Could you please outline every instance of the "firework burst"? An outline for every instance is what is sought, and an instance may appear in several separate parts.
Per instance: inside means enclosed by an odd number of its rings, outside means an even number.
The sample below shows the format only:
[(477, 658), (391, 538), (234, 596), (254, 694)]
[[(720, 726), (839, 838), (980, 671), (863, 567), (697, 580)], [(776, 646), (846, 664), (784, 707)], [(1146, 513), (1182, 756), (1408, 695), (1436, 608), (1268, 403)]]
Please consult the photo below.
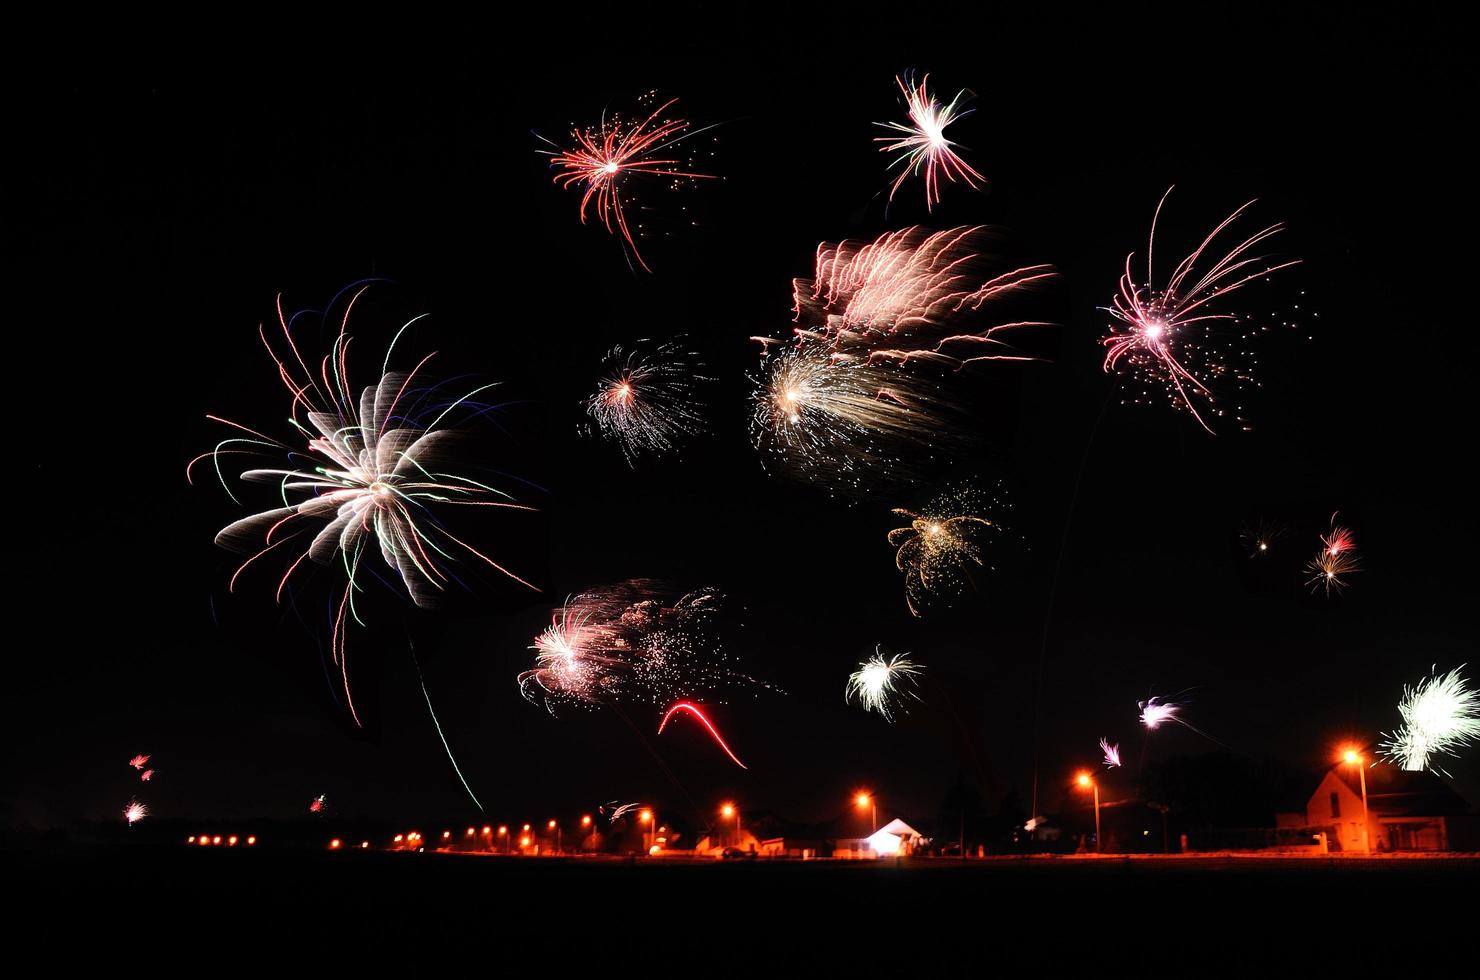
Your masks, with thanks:
[(313, 814), (324, 814), (327, 810), (326, 796), (321, 794), (312, 800), (309, 806), (309, 812)]
[(665, 342), (648, 351), (640, 350), (625, 351), (618, 345), (606, 356), (605, 369), (596, 391), (586, 402), (587, 412), (604, 438), (617, 442), (631, 466), (642, 453), (662, 454), (673, 451), (687, 438), (703, 431), (702, 404), (695, 395), (696, 384), (712, 380), (704, 375), (697, 354), (685, 350), (678, 342)]
[[(1226, 414), (1214, 395), (1214, 389), (1229, 383), (1236, 391), (1255, 384), (1253, 354), (1247, 349), (1267, 327), (1245, 325), (1237, 331), (1227, 328), (1245, 320), (1234, 313), (1216, 312), (1214, 304), (1250, 283), (1297, 264), (1299, 260), (1277, 262), (1249, 253), (1285, 228), (1280, 222), (1255, 232), (1203, 269), (1204, 259), (1218, 236), (1233, 225), (1254, 202), (1245, 203), (1215, 227), (1199, 246), (1179, 262), (1164, 286), (1156, 285), (1153, 255), (1157, 220), (1171, 188), (1167, 190), (1154, 213), (1148, 245), (1144, 283), (1132, 272), (1133, 253), (1127, 256), (1118, 292), (1107, 311), (1114, 319), (1101, 343), (1107, 348), (1103, 366), (1106, 372), (1122, 370), (1146, 390), (1162, 389), (1175, 409), (1187, 411), (1209, 434), (1213, 432), (1204, 413)], [(1233, 411), (1242, 427), (1249, 428), (1236, 403)]]
[(1434, 756), (1457, 757), (1457, 750), (1480, 740), (1480, 691), (1470, 688), (1461, 673), (1463, 665), (1442, 676), (1431, 675), (1412, 687), (1405, 686), (1398, 708), (1402, 721), (1401, 725), (1393, 734), (1385, 733), (1379, 747), (1385, 758), (1410, 771), (1419, 771), (1428, 768), (1443, 775), (1450, 775), (1434, 763)]
[(124, 819), (131, 826), (149, 815), (149, 811), (147, 806), (135, 799), (127, 804), (123, 812)]
[(689, 699), (711, 700), (726, 689), (755, 681), (727, 667), (728, 658), (719, 635), (723, 596), (710, 588), (693, 591), (674, 601), (665, 597), (673, 592), (658, 582), (635, 580), (577, 594), (552, 616), (552, 624), (536, 637), (532, 647), (536, 652), (535, 667), (518, 675), (517, 682), (525, 699), (542, 704), (554, 715), (558, 706), (600, 706), (635, 700), (662, 706)]
[(916, 85), (912, 78), (896, 76), (896, 82), (903, 96), (909, 123), (881, 122), (875, 124), (891, 131), (891, 135), (875, 138), (881, 152), (898, 154), (889, 166), (900, 168), (891, 186), (889, 198), (891, 202), (902, 185), (912, 176), (924, 176), (927, 211), (940, 201), (940, 181), (943, 177), (948, 182), (960, 181), (973, 190), (986, 182), (985, 178), (965, 162), (954, 150), (958, 146), (945, 136), (945, 129), (973, 111), (962, 107), (969, 94), (963, 89), (947, 104), (942, 105), (928, 90), (928, 73)]
[(155, 769), (148, 769), (141, 772), (140, 777), (141, 781), (147, 782), (151, 781), (155, 773)]
[(1240, 533), (1240, 542), (1250, 558), (1263, 558), (1268, 556), (1276, 542), (1286, 534), (1286, 528), (1282, 525), (1261, 519), (1243, 527)]
[(151, 757), (145, 754), (140, 754), (130, 759), (128, 764), (137, 770), (142, 770), (147, 764)]
[[(563, 188), (581, 187), (580, 219), (584, 225), (590, 212), (595, 214), (609, 233), (620, 236), (633, 258), (646, 271), (652, 272), (637, 248), (636, 238), (644, 233), (643, 226), (628, 219), (639, 185), (665, 186), (672, 190), (696, 180), (716, 179), (715, 175), (696, 172), (692, 158), (679, 144), (714, 127), (693, 128), (689, 120), (667, 115), (677, 100), (672, 98), (651, 110), (641, 109), (630, 117), (620, 114), (604, 115), (598, 126), (572, 128), (572, 146), (550, 153), (555, 183)], [(656, 103), (655, 93), (647, 93), (639, 104)]]
[(920, 666), (910, 660), (908, 654), (886, 654), (877, 646), (875, 653), (859, 665), (859, 669), (850, 675), (845, 690), (845, 703), (857, 702), (864, 710), (879, 713), (887, 723), (892, 721), (894, 712), (902, 709), (902, 702), (907, 698), (917, 697), (911, 689), (915, 678), (920, 672)]
[(1106, 738), (1102, 738), (1099, 743), (1101, 749), (1103, 754), (1103, 763), (1108, 768), (1116, 768), (1122, 765), (1120, 757), (1119, 744), (1110, 744)]
[(460, 555), (474, 557), (520, 585), (538, 592), (534, 586), (452, 533), (436, 516), (436, 508), (461, 505), (528, 511), (534, 508), (516, 503), (508, 494), (466, 476), (447, 472), (458, 430), (442, 426), (452, 416), (475, 417), (496, 408), (471, 400), (496, 385), (484, 385), (455, 398), (419, 379), (432, 354), (425, 357), (409, 372), (389, 370), (396, 342), (420, 316), (400, 328), (386, 353), (378, 382), (356, 393), (349, 380), (350, 316), (367, 285), (360, 285), (346, 303), (336, 339), (315, 373), (309, 366), (292, 334), (299, 315), (285, 317), (279, 300), (277, 318), (286, 352), (280, 354), (265, 330), (258, 331), (291, 398), (290, 421), (300, 440), (297, 447), (226, 419), (207, 416), (244, 434), (223, 440), (212, 451), (194, 459), (186, 470), (209, 458), (229, 497), (236, 501), (222, 471), (225, 460), (244, 454), (286, 458), (287, 467), (250, 469), (240, 474), (243, 481), (276, 484), (283, 506), (238, 520), (217, 534), (217, 545), (251, 554), (230, 577), (230, 591), (248, 568), (269, 553), (296, 554), (275, 587), (278, 600), (306, 558), (312, 564), (343, 567), (346, 581), (339, 594), (333, 618), (332, 652), (341, 672), (349, 711), (359, 725), (350, 688), (345, 642), (347, 619), (363, 624), (354, 599), (365, 590), (373, 553), (395, 572), (415, 605), (426, 607), (455, 580), (448, 567)]
[(1167, 722), (1181, 722), (1180, 713), (1182, 705), (1153, 697), (1138, 704), (1140, 711), (1140, 722), (1148, 730), (1155, 730)]
[(1009, 268), (991, 256), (988, 242), (996, 233), (984, 226), (966, 226), (935, 232), (916, 226), (885, 234), (868, 244), (850, 241), (818, 246), (813, 278), (793, 280), (796, 334), (823, 340), (832, 351), (875, 361), (927, 361), (958, 369), (976, 362), (1037, 360), (1009, 342), (1035, 328), (1051, 326), (1047, 321), (999, 316), (996, 311), (1025, 299), (1059, 276), (1052, 266), (1043, 264)]
[(1361, 569), (1353, 533), (1349, 530), (1334, 523), (1337, 515), (1333, 514), (1329, 533), (1321, 536), (1321, 548), (1305, 569), (1311, 576), (1307, 581), (1313, 591), (1323, 590), (1328, 597), (1334, 593), (1339, 594), (1347, 584), (1344, 577)]
[(970, 566), (984, 567), (983, 542), (988, 534), (1002, 531), (1003, 527), (996, 513), (1008, 507), (997, 497), (990, 497), (972, 487), (961, 487), (939, 495), (919, 513), (903, 508), (894, 508), (893, 513), (910, 521), (908, 525), (890, 531), (886, 539), (896, 550), (896, 567), (904, 574), (907, 605), (917, 618), (930, 598), (959, 589), (964, 581), (970, 582)]

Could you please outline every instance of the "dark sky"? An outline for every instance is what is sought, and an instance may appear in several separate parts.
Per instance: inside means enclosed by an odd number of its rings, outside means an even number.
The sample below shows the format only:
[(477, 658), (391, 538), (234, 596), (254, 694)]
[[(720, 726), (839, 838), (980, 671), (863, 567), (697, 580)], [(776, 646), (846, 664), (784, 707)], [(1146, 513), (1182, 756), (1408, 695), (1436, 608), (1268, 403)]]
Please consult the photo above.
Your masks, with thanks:
[[(137, 787), (124, 760), (151, 752), (160, 774), (142, 795), (160, 815), (297, 815), (320, 792), (343, 814), (453, 816), (469, 809), (432, 729), (405, 643), (414, 636), (439, 718), (492, 819), (545, 819), (613, 798), (706, 808), (725, 798), (807, 819), (839, 813), (855, 786), (873, 786), (887, 810), (929, 816), (958, 772), (1031, 792), (1035, 676), (1050, 584), (1085, 444), (1107, 390), (1098, 341), (1125, 253), (1141, 249), (1156, 199), (1176, 183), (1161, 229), (1170, 250), (1186, 247), (1238, 204), (1259, 197), (1251, 222), (1288, 222), (1281, 247), (1305, 262), (1252, 306), (1300, 301), (1306, 328), (1267, 345), (1253, 433), (1209, 436), (1170, 408), (1110, 407), (1087, 458), (1058, 584), (1047, 661), (1040, 765), (1047, 807), (1104, 734), (1140, 752), (1137, 700), (1190, 690), (1189, 718), (1235, 752), (1317, 767), (1340, 741), (1394, 727), (1401, 685), (1460, 664), (1476, 650), (1473, 491), (1471, 255), (1477, 203), (1469, 138), (1474, 72), (1452, 31), (1356, 13), (1216, 7), (1202, 22), (901, 9), (847, 7), (811, 22), (756, 16), (718, 30), (620, 34), (578, 17), (467, 47), (437, 34), (319, 43), (280, 32), (250, 54), (140, 47), (123, 57), (49, 62), (9, 88), (25, 106), (10, 160), (23, 249), (20, 396), (12, 410), (27, 443), (10, 489), (24, 549), (10, 645), (8, 819), (25, 825), (113, 815)], [(281, 430), (286, 401), (255, 335), (281, 291), (289, 308), (319, 307), (348, 282), (385, 276), (361, 343), (378, 350), (400, 311), (432, 313), (423, 345), (523, 402), (502, 415), (497, 464), (543, 486), (538, 520), (488, 522), (478, 540), (539, 579), (542, 598), (488, 585), (435, 616), (380, 592), (371, 629), (351, 638), (366, 731), (356, 731), (326, 683), (319, 638), (271, 601), (271, 578), (226, 596), (231, 557), (212, 546), (214, 530), (240, 514), (211, 482), (187, 486), (184, 463), (219, 437), (206, 412)], [(993, 365), (972, 375), (985, 448), (960, 469), (1008, 486), (1026, 550), (951, 612), (913, 620), (885, 536), (893, 494), (846, 504), (763, 471), (744, 431), (755, 335), (789, 327), (791, 277), (809, 274), (816, 244), (923, 222), (1005, 226), (1016, 256), (1062, 269), (1048, 364)], [(737, 771), (692, 727), (655, 738), (651, 708), (631, 715), (678, 781), (667, 778), (635, 731), (609, 711), (552, 718), (521, 699), (514, 682), (551, 607), (572, 591), (637, 575), (724, 589), (744, 624), (730, 645), (747, 669), (788, 693), (733, 698), (714, 715), (750, 770)], [(577, 220), (577, 194), (554, 188), (532, 130), (553, 138), (652, 87), (674, 96), (692, 120), (717, 123), (716, 183), (693, 196), (701, 226), (643, 247), (655, 274), (631, 273), (614, 238)], [(575, 434), (603, 352), (614, 342), (687, 333), (716, 377), (711, 432), (677, 459), (628, 468), (615, 451)], [(977, 111), (951, 132), (991, 183), (982, 194), (951, 186), (931, 217), (912, 183), (885, 216), (886, 172), (871, 123), (900, 115), (894, 73), (927, 69), (940, 90), (973, 89)], [(930, 666), (923, 703), (893, 727), (842, 702), (846, 675), (880, 642)], [(1334, 509), (1356, 531), (1366, 566), (1340, 599), (1311, 598), (1299, 572)], [(1275, 560), (1253, 566), (1238, 548), (1240, 526), (1259, 516), (1291, 526)], [(1175, 727), (1153, 736), (1147, 762), (1218, 747)], [(311, 619), (322, 612), (327, 577), (300, 594)], [(1479, 787), (1463, 761), (1452, 769), (1473, 801)]]

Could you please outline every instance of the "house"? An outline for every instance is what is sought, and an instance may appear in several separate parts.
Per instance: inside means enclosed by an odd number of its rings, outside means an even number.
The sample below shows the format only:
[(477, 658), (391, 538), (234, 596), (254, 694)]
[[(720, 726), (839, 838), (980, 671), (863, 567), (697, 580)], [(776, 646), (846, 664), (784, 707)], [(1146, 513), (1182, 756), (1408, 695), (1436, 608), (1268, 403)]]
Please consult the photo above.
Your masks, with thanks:
[(865, 838), (844, 839), (837, 841), (833, 852), (835, 857), (854, 858), (867, 858), (909, 855), (929, 845), (929, 840), (901, 819), (896, 818)]
[[(1372, 766), (1360, 774), (1352, 764), (1339, 765), (1326, 772), (1310, 797), (1303, 815), (1306, 830), (1325, 834), (1329, 850), (1362, 853), (1370, 848), (1371, 852), (1469, 850), (1480, 847), (1477, 821), (1466, 802), (1438, 777), (1428, 772), (1412, 772), (1385, 765)], [(1299, 814), (1283, 814), (1276, 821), (1282, 827), (1291, 827), (1299, 818)], [(1362, 777), (1366, 776), (1367, 816), (1364, 841)]]

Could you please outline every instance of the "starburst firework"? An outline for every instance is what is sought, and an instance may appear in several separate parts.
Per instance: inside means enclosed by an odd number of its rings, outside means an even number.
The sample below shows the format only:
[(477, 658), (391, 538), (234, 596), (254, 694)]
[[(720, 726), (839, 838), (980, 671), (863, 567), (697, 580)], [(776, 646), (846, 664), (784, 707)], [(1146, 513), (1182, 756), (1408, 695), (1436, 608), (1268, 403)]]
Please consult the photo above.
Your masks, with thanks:
[(146, 805), (136, 800), (131, 800), (124, 809), (123, 816), (128, 824), (132, 825), (143, 819), (149, 815), (149, 811)]
[(1305, 569), (1311, 576), (1307, 581), (1313, 591), (1323, 590), (1328, 597), (1334, 593), (1340, 593), (1346, 585), (1345, 576), (1361, 570), (1361, 565), (1357, 554), (1354, 534), (1349, 530), (1334, 523), (1337, 515), (1333, 514), (1329, 533), (1321, 536), (1321, 548)]
[(859, 665), (859, 669), (850, 675), (845, 690), (845, 703), (857, 702), (864, 710), (878, 713), (888, 722), (892, 722), (894, 712), (902, 709), (903, 699), (916, 697), (910, 688), (920, 671), (919, 665), (910, 660), (908, 654), (886, 654), (877, 646), (875, 653)]
[(1108, 768), (1112, 768), (1121, 767), (1120, 753), (1118, 744), (1110, 744), (1106, 738), (1102, 738), (1099, 743), (1102, 750), (1104, 765)]
[(1431, 675), (1412, 687), (1405, 686), (1398, 708), (1403, 723), (1394, 733), (1385, 733), (1379, 747), (1385, 758), (1402, 766), (1404, 770), (1417, 771), (1427, 768), (1444, 775), (1449, 775), (1433, 761), (1435, 756), (1457, 756), (1457, 751), (1480, 740), (1480, 690), (1471, 689), (1461, 673), (1463, 665), (1441, 676)]
[[(1241, 332), (1231, 326), (1243, 319), (1231, 312), (1216, 312), (1214, 304), (1250, 283), (1299, 263), (1298, 259), (1278, 263), (1250, 252), (1285, 228), (1278, 222), (1251, 235), (1201, 272), (1200, 265), (1217, 237), (1226, 230), (1255, 202), (1245, 203), (1215, 227), (1199, 246), (1177, 264), (1165, 285), (1158, 287), (1153, 262), (1157, 220), (1171, 187), (1155, 208), (1149, 239), (1144, 283), (1131, 271), (1135, 253), (1128, 254), (1117, 294), (1106, 311), (1115, 319), (1101, 343), (1107, 348), (1103, 366), (1106, 372), (1121, 370), (1146, 389), (1163, 389), (1174, 408), (1187, 411), (1209, 434), (1213, 431), (1203, 413), (1225, 414), (1215, 398), (1215, 388), (1229, 383), (1238, 390), (1255, 384), (1252, 342), (1268, 327), (1245, 323)], [(1248, 428), (1237, 403), (1233, 410), (1241, 425)]]
[(676, 341), (669, 341), (648, 350), (614, 347), (605, 358), (605, 371), (594, 394), (586, 402), (587, 410), (602, 437), (617, 442), (631, 466), (642, 453), (661, 454), (675, 450), (685, 439), (703, 431), (702, 404), (696, 396), (696, 385), (712, 380), (702, 374), (703, 367), (695, 353), (688, 351)]
[(144, 754), (140, 754), (129, 760), (129, 765), (137, 770), (142, 770), (149, 761), (151, 756)]
[(948, 182), (960, 181), (973, 189), (986, 182), (984, 177), (965, 162), (955, 151), (957, 145), (945, 136), (945, 130), (956, 121), (970, 114), (971, 110), (961, 108), (969, 94), (963, 89), (948, 103), (943, 105), (929, 92), (927, 73), (915, 84), (912, 78), (896, 76), (896, 82), (902, 94), (909, 119), (909, 123), (883, 122), (874, 124), (893, 131), (891, 135), (875, 138), (875, 142), (882, 143), (881, 152), (899, 154), (889, 166), (900, 168), (892, 184), (889, 197), (891, 202), (902, 185), (912, 176), (924, 176), (927, 211), (940, 201), (940, 181), (942, 177)]
[(907, 606), (918, 617), (929, 599), (960, 588), (964, 580), (970, 582), (970, 566), (985, 567), (983, 545), (988, 535), (1004, 530), (998, 513), (1008, 507), (997, 497), (988, 495), (972, 487), (959, 487), (939, 495), (918, 513), (897, 507), (891, 512), (910, 521), (908, 526), (893, 529), (887, 535), (888, 544), (896, 548), (896, 567), (904, 574)]
[[(583, 225), (592, 210), (609, 233), (619, 235), (639, 265), (646, 271), (652, 272), (637, 248), (636, 238), (645, 231), (640, 223), (633, 224), (628, 214), (639, 184), (677, 186), (695, 180), (715, 179), (715, 175), (695, 172), (692, 156), (681, 151), (678, 144), (714, 127), (693, 128), (688, 120), (666, 115), (678, 100), (670, 99), (650, 111), (641, 109), (631, 117), (618, 113), (603, 116), (598, 126), (573, 128), (571, 135), (574, 145), (551, 154), (551, 167), (557, 171), (552, 180), (563, 188), (575, 186), (583, 189), (579, 213)], [(639, 103), (656, 103), (655, 93), (647, 93)]]
[(377, 383), (355, 392), (349, 379), (350, 315), (368, 285), (360, 285), (347, 302), (335, 341), (315, 372), (309, 368), (291, 330), (301, 314), (286, 317), (278, 300), (277, 317), (287, 354), (279, 354), (264, 329), (258, 332), (291, 396), (290, 421), (303, 443), (295, 446), (229, 420), (207, 416), (246, 435), (226, 439), (187, 466), (187, 479), (195, 465), (209, 458), (229, 497), (236, 502), (223, 471), (223, 461), (237, 455), (271, 455), (287, 458), (288, 467), (249, 469), (239, 475), (244, 481), (276, 484), (283, 506), (238, 520), (217, 534), (218, 545), (251, 554), (230, 577), (230, 591), (247, 568), (271, 552), (287, 554), (302, 547), (276, 584), (278, 600), (303, 562), (343, 567), (346, 581), (337, 599), (333, 620), (332, 652), (341, 672), (349, 711), (359, 725), (350, 689), (345, 640), (347, 618), (362, 623), (354, 598), (366, 589), (367, 566), (375, 553), (394, 571), (415, 605), (428, 606), (455, 580), (447, 567), (460, 555), (471, 555), (527, 589), (537, 588), (454, 534), (436, 516), (437, 507), (461, 505), (530, 511), (534, 508), (514, 502), (510, 495), (471, 478), (448, 472), (457, 431), (442, 424), (458, 412), (473, 418), (494, 408), (471, 400), (496, 385), (485, 385), (453, 398), (440, 386), (421, 383), (420, 374), (434, 355), (427, 355), (409, 372), (389, 370), (397, 339), (421, 316), (404, 325), (388, 347)]

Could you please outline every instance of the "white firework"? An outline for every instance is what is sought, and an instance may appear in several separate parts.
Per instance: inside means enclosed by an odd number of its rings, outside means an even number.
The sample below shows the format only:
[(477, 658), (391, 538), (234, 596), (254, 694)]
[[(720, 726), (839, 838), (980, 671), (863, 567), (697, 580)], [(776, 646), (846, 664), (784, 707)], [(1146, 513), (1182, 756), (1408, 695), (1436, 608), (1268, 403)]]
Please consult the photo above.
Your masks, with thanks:
[(914, 693), (904, 688), (914, 683), (913, 678), (920, 673), (918, 666), (908, 658), (908, 654), (884, 654), (877, 646), (875, 654), (859, 665), (859, 669), (850, 675), (845, 691), (845, 701), (849, 703), (856, 701), (864, 710), (878, 712), (886, 721), (893, 722), (893, 712), (900, 709), (899, 702), (906, 697), (915, 697)]
[(1393, 734), (1385, 733), (1379, 747), (1385, 759), (1395, 762), (1407, 771), (1419, 771), (1427, 768), (1445, 775), (1449, 774), (1433, 762), (1436, 755), (1457, 756), (1457, 750), (1480, 740), (1480, 691), (1471, 689), (1460, 673), (1462, 666), (1444, 675), (1427, 677), (1412, 687), (1405, 686), (1403, 696), (1397, 706), (1403, 723)]

